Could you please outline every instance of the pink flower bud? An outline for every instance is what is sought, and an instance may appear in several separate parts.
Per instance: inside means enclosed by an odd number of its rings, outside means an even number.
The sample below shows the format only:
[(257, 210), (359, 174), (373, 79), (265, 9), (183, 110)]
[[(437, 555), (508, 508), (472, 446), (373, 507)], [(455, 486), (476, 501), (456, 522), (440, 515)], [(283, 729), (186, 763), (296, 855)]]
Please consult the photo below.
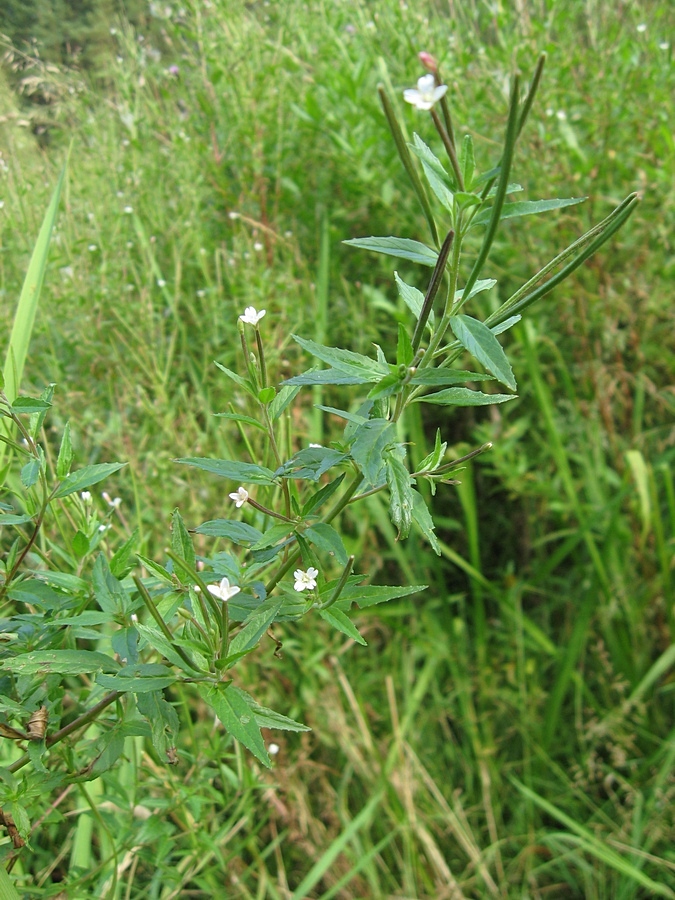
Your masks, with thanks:
[(438, 63), (435, 57), (425, 51), (421, 51), (418, 55), (419, 60), (426, 69), (433, 74), (436, 75), (438, 71)]

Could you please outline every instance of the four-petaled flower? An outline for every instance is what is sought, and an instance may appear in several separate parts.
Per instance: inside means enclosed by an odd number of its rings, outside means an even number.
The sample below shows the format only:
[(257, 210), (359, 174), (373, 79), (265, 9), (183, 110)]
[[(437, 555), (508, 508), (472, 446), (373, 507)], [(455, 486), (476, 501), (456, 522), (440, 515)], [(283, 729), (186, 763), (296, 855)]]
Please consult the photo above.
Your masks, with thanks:
[(207, 585), (208, 591), (223, 602), (227, 601), (241, 591), (237, 585), (230, 585), (228, 578), (223, 578), (219, 584), (213, 584)]
[(440, 85), (436, 86), (436, 80), (434, 74), (427, 74), (418, 79), (416, 89), (408, 89), (404, 91), (404, 100), (419, 109), (424, 110), (430, 110), (434, 104), (444, 96), (447, 90), (447, 85)]
[(300, 592), (306, 590), (311, 590), (315, 588), (317, 584), (316, 580), (319, 573), (317, 569), (310, 566), (306, 572), (300, 569), (296, 570), (294, 573), (295, 584), (294, 582), (294, 590)]
[(247, 501), (249, 498), (249, 494), (247, 490), (242, 486), (240, 486), (237, 491), (229, 494), (229, 498), (233, 500), (237, 508), (241, 508)]
[(246, 308), (244, 314), (239, 316), (239, 319), (245, 323), (253, 326), (257, 326), (259, 322), (266, 314), (266, 310), (257, 311), (254, 307), (251, 306)]

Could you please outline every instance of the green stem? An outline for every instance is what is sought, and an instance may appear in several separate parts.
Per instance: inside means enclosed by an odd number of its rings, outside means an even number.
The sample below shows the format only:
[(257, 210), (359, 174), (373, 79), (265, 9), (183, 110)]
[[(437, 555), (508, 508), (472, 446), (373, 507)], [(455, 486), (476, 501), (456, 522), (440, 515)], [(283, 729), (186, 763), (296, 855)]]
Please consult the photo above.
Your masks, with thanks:
[(430, 111), (432, 119), (444, 145), (453, 169), (459, 190), (463, 192), (465, 188), (462, 174), (457, 157), (455, 147), (443, 125), (435, 109), (433, 107)]
[(183, 648), (176, 643), (173, 635), (161, 616), (147, 590), (138, 577), (134, 575), (133, 579), (141, 597), (163, 634), (184, 662), (194, 671), (199, 671), (198, 667), (193, 662)]

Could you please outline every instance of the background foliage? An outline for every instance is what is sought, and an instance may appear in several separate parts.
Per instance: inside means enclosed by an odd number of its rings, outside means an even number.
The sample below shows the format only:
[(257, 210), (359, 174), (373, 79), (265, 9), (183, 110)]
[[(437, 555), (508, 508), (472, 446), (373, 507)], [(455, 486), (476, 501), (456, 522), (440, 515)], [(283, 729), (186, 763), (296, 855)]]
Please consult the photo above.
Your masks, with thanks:
[[(258, 697), (313, 726), (283, 741), (273, 773), (261, 773), (186, 697), (174, 697), (183, 728), (177, 768), (166, 769), (140, 737), (126, 737), (124, 768), (70, 790), (40, 823), (13, 872), (29, 896), (180, 896), (295, 897), (671, 896), (675, 889), (672, 562), (674, 537), (672, 280), (674, 263), (673, 9), (668, 2), (598, 4), (540, 0), (515, 4), (354, 2), (254, 3), (216, 0), (132, 8), (112, 22), (107, 3), (92, 3), (71, 34), (35, 5), (35, 33), (8, 17), (0, 25), (16, 42), (5, 58), (5, 76), (16, 88), (1, 108), (0, 313), (8, 329), (33, 243), (72, 135), (75, 143), (29, 364), (26, 393), (56, 381), (56, 413), (46, 421), (55, 448), (68, 418), (79, 462), (130, 461), (106, 487), (124, 500), (115, 511), (96, 501), (115, 526), (104, 538), (112, 551), (138, 526), (142, 553), (151, 557), (163, 548), (172, 509), (178, 504), (189, 526), (218, 515), (225, 500), (216, 483), (171, 462), (175, 457), (240, 454), (237, 433), (212, 415), (239, 401), (212, 361), (233, 365), (237, 347), (236, 316), (248, 305), (267, 308), (279, 365), (294, 374), (307, 366), (289, 331), (368, 354), (372, 341), (391, 347), (402, 310), (390, 284), (393, 265), (342, 246), (341, 240), (368, 234), (423, 234), (423, 222), (407, 187), (376, 97), (379, 80), (399, 93), (421, 74), (414, 54), (424, 48), (440, 57), (459, 133), (472, 133), (480, 166), (502, 136), (508, 75), (518, 65), (528, 73), (541, 49), (550, 57), (536, 107), (521, 142), (513, 173), (532, 197), (589, 195), (587, 205), (508, 225), (489, 262), (500, 293), (484, 300), (487, 315), (553, 250), (561, 249), (633, 189), (643, 193), (642, 207), (609, 246), (511, 333), (507, 346), (520, 388), (519, 400), (488, 412), (456, 412), (443, 426), (455, 456), (488, 439), (496, 446), (434, 498), (444, 556), (438, 562), (422, 543), (398, 543), (377, 496), (350, 523), (349, 545), (375, 580), (431, 584), (424, 596), (402, 600), (358, 623), (370, 646), (360, 650), (317, 629), (284, 634), (284, 661), (264, 650), (247, 671)], [(335, 423), (318, 421), (309, 404), (300, 423), (308, 440), (323, 440)], [(412, 451), (424, 456), (438, 420), (424, 416)], [(410, 135), (421, 126), (414, 110), (401, 109)], [(81, 28), (81, 55), (62, 53)], [(22, 41), (36, 36), (41, 59)]]

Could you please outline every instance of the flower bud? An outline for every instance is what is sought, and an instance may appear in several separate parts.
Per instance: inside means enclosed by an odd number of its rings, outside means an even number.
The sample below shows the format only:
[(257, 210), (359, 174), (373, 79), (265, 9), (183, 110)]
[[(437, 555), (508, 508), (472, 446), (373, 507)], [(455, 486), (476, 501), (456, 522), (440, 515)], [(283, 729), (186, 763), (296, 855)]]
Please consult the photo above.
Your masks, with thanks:
[(438, 72), (438, 63), (435, 57), (425, 51), (421, 51), (418, 55), (419, 60), (426, 69), (436, 76)]

